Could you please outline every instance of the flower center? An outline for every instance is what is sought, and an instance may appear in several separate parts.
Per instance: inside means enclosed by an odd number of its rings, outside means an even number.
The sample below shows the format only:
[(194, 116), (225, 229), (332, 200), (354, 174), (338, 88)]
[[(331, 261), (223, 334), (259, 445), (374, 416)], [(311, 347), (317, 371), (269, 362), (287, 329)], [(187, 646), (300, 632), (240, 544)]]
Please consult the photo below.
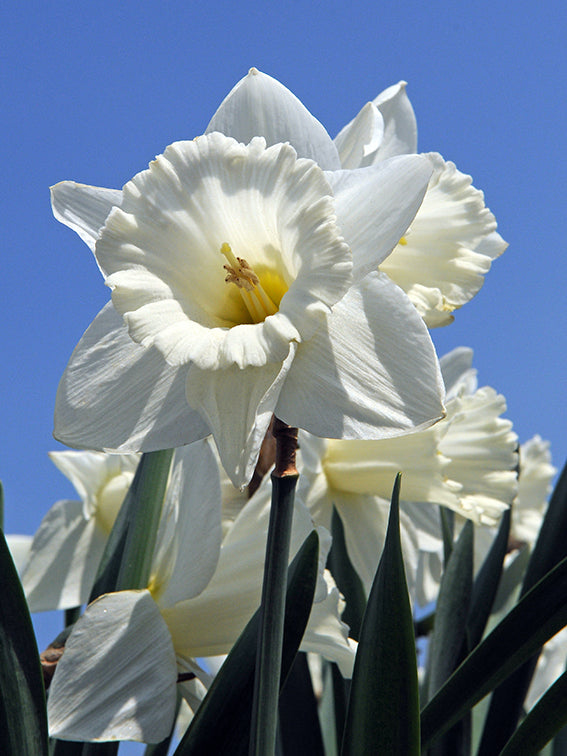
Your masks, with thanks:
[(258, 276), (244, 258), (235, 257), (229, 244), (225, 242), (221, 246), (220, 252), (229, 262), (223, 266), (227, 273), (224, 282), (235, 284), (239, 291), (243, 301), (253, 322), (258, 323), (263, 322), (265, 318), (276, 313), (279, 309), (265, 291), (261, 284)]

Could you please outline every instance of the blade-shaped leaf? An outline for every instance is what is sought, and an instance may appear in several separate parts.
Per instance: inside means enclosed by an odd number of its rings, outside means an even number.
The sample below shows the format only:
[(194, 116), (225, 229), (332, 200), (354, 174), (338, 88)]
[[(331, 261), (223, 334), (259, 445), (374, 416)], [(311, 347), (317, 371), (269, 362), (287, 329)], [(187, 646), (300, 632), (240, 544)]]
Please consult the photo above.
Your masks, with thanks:
[(496, 537), (482, 565), (474, 582), (467, 628), (468, 647), (470, 651), (480, 642), (493, 606), (501, 576), (504, 559), (507, 552), (511, 518), (511, 511), (509, 508), (504, 514)]
[(472, 587), (473, 557), (473, 524), (469, 520), (463, 528), (448, 560), (440, 587), (436, 608), (434, 629), (429, 654), (428, 677), (428, 696), (430, 699), (452, 673), (462, 659), (464, 642), (466, 637), (466, 622), (469, 612)]
[(444, 563), (447, 564), (453, 548), (454, 534), (454, 513), (446, 507), (440, 506), (439, 511), (443, 541), (444, 555)]
[(3, 533), (0, 531), (0, 753), (27, 756), (48, 756), (47, 722), (44, 688), (37, 646), (24, 594)]
[[(479, 756), (489, 756), (494, 753), (498, 753), (513, 733), (522, 714), (524, 701), (536, 666), (539, 651), (537, 647), (532, 657), (493, 693), (479, 749)], [(550, 500), (547, 511), (525, 573), (521, 594), (525, 594), (550, 570), (567, 555), (567, 540), (565, 536), (567, 529), (567, 464), (563, 470)]]
[[(248, 752), (259, 618), (259, 609), (249, 622), (232, 649), (197, 712), (176, 751), (174, 756), (200, 756), (205, 753), (240, 755)], [(318, 564), (318, 536), (314, 530), (307, 538), (289, 567), (285, 617), (281, 684), (283, 684), (299, 647), (309, 617), (316, 585)]]
[(282, 689), (279, 700), (279, 735), (284, 754), (307, 753), (311, 756), (324, 756), (323, 743), (317, 708), (317, 703), (313, 689), (311, 675), (308, 667), (306, 654), (300, 652), (296, 656), (285, 684)]
[(505, 746), (501, 752), (501, 756), (526, 756), (530, 754), (537, 754), (567, 723), (567, 672), (564, 672), (539, 700), (531, 710)]
[(352, 683), (342, 750), (343, 756), (366, 756), (370, 754), (403, 754), (407, 756), (420, 754), (419, 737), (419, 703), (416, 656), (412, 614), (408, 593), (401, 547), (399, 524), (399, 501), (400, 479), (398, 474), (393, 493), (388, 528), (383, 552), (372, 586), (361, 630)]
[(537, 649), (567, 624), (567, 559), (564, 559), (523, 597), (514, 608), (466, 659), (425, 708), (422, 713), (422, 743), (425, 748), (461, 718), (463, 714), (534, 654)]
[[(467, 521), (450, 553), (441, 583), (436, 607), (434, 628), (431, 640), (428, 661), (427, 681), (428, 699), (432, 697), (453, 672), (467, 654), (466, 626), (470, 610), (473, 575), (473, 522)], [(456, 753), (467, 753), (470, 749), (470, 720), (466, 714), (432, 749), (431, 756), (452, 756)]]

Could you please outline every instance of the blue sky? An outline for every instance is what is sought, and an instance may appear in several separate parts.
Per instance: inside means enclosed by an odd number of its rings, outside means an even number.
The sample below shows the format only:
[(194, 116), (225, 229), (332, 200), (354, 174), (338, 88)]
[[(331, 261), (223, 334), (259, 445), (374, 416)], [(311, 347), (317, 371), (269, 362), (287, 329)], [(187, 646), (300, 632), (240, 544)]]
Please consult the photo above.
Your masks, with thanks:
[[(563, 2), (480, 2), (465, 5), (450, 1), (384, 3), (289, 0), (280, 6), (271, 3), (111, 2), (72, 3), (54, 0), (48, 4), (33, 2), (11, 3), (0, 29), (0, 130), (3, 164), (0, 176), (2, 249), (1, 478), (6, 489), (6, 532), (34, 533), (44, 513), (59, 498), (74, 498), (74, 490), (49, 461), (46, 452), (60, 447), (52, 438), (52, 413), (58, 381), (75, 344), (109, 295), (86, 245), (52, 218), (47, 187), (63, 179), (119, 188), (172, 141), (199, 135), (228, 91), (252, 65), (276, 77), (297, 95), (333, 136), (362, 106), (389, 85), (405, 78), (418, 121), (420, 151), (436, 150), (472, 177), (499, 221), (499, 231), (511, 246), (494, 265), (478, 297), (456, 314), (456, 323), (433, 334), (440, 354), (460, 344), (473, 347), (481, 384), (490, 384), (507, 397), (508, 411), (522, 442), (537, 433), (551, 440), (555, 465), (561, 467), (567, 456), (566, 417), (566, 326), (565, 199), (566, 47), (567, 13)], [(52, 632), (45, 617), (40, 645)]]

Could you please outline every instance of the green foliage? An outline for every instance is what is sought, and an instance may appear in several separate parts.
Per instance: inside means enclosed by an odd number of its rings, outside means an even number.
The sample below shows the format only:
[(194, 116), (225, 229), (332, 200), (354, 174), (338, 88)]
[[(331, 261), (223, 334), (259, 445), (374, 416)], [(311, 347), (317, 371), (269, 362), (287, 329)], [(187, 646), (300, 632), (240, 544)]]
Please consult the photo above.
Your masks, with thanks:
[(48, 756), (47, 723), (44, 688), (37, 646), (29, 613), (21, 585), (7, 545), (1, 530), (0, 533), (0, 753), (15, 756)]
[(529, 591), (514, 608), (464, 661), (428, 704), (422, 713), (422, 739), (424, 747), (433, 742), (456, 722), (472, 707), (536, 652), (542, 645), (567, 624), (567, 557)]
[[(200, 756), (205, 753), (238, 755), (247, 753), (249, 744), (257, 642), (260, 618), (260, 609), (254, 615), (231, 650), (176, 751), (174, 756)], [(283, 684), (297, 653), (310, 613), (317, 579), (318, 535), (314, 530), (308, 537), (291, 564), (288, 571), (281, 678)]]
[(352, 683), (342, 750), (343, 756), (365, 756), (369, 754), (419, 754), (419, 698), (413, 622), (405, 575), (399, 528), (399, 502), (400, 476), (397, 476), (393, 492), (389, 522), (383, 553), (375, 577), (364, 616)]
[[(499, 752), (514, 731), (522, 714), (524, 702), (536, 665), (540, 649), (535, 648), (533, 657), (517, 670), (494, 692), (486, 719), (484, 730), (479, 750), (479, 756), (488, 756)], [(522, 586), (521, 596), (532, 587), (567, 554), (567, 540), (564, 535), (567, 531), (567, 464), (563, 470), (550, 500), (548, 508), (526, 570)]]

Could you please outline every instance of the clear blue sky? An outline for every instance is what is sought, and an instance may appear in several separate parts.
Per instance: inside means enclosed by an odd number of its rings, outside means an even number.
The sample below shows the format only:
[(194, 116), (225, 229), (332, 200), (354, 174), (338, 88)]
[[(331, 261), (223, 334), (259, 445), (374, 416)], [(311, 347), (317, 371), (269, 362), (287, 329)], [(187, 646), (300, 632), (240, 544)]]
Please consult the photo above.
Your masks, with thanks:
[(47, 451), (61, 447), (52, 439), (52, 415), (57, 384), (75, 344), (109, 295), (88, 249), (72, 232), (52, 219), (47, 187), (63, 179), (119, 188), (171, 142), (200, 134), (229, 89), (253, 66), (275, 76), (297, 95), (334, 136), (361, 106), (387, 86), (405, 78), (418, 121), (420, 151), (437, 150), (474, 178), (510, 247), (493, 267), (479, 296), (456, 315), (456, 323), (433, 334), (441, 354), (457, 345), (473, 346), (481, 384), (491, 384), (508, 398), (508, 412), (522, 441), (537, 433), (551, 440), (555, 464), (560, 467), (567, 456), (566, 411), (566, 169), (566, 5), (560, 0), (508, 3), (499, 0), (385, 3), (290, 0), (284, 3), (147, 1), (78, 3), (9, 2), (0, 27), (0, 84), (2, 288), (1, 432), (0, 475), (6, 490), (6, 532), (34, 533), (45, 511), (59, 498), (75, 498), (71, 487), (47, 458)]

